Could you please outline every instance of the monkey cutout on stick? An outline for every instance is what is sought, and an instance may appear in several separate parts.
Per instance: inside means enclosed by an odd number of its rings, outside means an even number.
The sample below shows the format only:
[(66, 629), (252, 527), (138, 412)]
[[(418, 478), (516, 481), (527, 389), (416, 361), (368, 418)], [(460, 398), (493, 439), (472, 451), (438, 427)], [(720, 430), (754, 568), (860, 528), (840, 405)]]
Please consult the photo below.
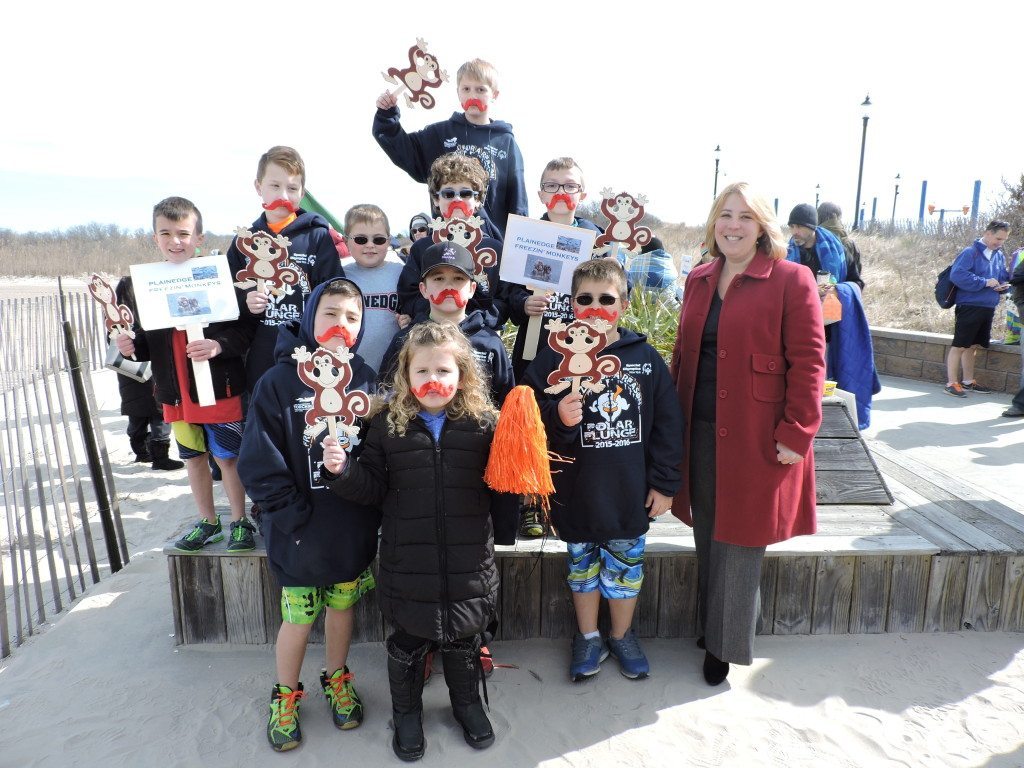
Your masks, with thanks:
[(354, 355), (344, 345), (336, 352), (320, 346), (310, 354), (304, 345), (295, 349), (291, 357), (297, 361), (297, 370), (300, 380), (313, 390), (312, 407), (305, 414), (306, 427), (303, 434), (311, 442), (325, 429), (344, 448), (350, 450), (358, 433), (356, 418), (368, 414), (370, 406), (370, 400), (367, 394), (359, 390), (345, 391), (353, 378), (350, 363)]
[(435, 98), (427, 92), (427, 88), (436, 88), (449, 79), (447, 73), (441, 69), (436, 57), (427, 51), (427, 43), (421, 38), (417, 38), (416, 43), (408, 51), (409, 65), (402, 68), (391, 67), (382, 75), (387, 82), (400, 86), (390, 94), (396, 97), (403, 91), (407, 91), (405, 97), (406, 103), (410, 108), (416, 103), (420, 104), (426, 109), (431, 109), (435, 104)]
[(268, 291), (276, 296), (282, 295), (285, 286), (298, 284), (304, 280), (304, 274), (290, 262), (288, 249), (291, 240), (283, 235), (272, 235), (262, 231), (252, 232), (244, 227), (237, 227), (235, 243), (239, 250), (246, 258), (246, 267), (235, 274), (236, 281), (234, 285), (239, 288), (248, 288), (255, 285), (260, 293)]
[(571, 386), (574, 392), (582, 388), (594, 393), (601, 393), (606, 388), (601, 378), (614, 375), (621, 369), (621, 362), (616, 355), (599, 355), (607, 344), (607, 333), (613, 326), (599, 317), (586, 323), (577, 319), (567, 325), (562, 320), (551, 320), (547, 326), (549, 333), (548, 341), (550, 348), (563, 356), (557, 368), (548, 375), (545, 393), (558, 394)]
[[(115, 291), (108, 282), (96, 274), (91, 274), (87, 289), (93, 297), (102, 307), (105, 328), (108, 334), (108, 341), (113, 341), (120, 335), (125, 334), (134, 340), (135, 334), (132, 329), (134, 321), (134, 315), (128, 306), (117, 303)], [(135, 359), (134, 354), (130, 358)]]
[(497, 264), (498, 256), (495, 250), (489, 247), (479, 247), (484, 236), (482, 230), (484, 222), (480, 216), (473, 216), (465, 219), (455, 217), (448, 219), (437, 217), (432, 220), (430, 226), (433, 231), (432, 238), (435, 243), (440, 243), (448, 241), (461, 245), (469, 251), (473, 258), (474, 264), (474, 276), (479, 277), (485, 274), (485, 269), (492, 267)]
[(597, 237), (593, 252), (595, 256), (617, 255), (618, 243), (628, 251), (635, 254), (640, 252), (641, 248), (652, 239), (653, 234), (650, 228), (638, 225), (643, 217), (647, 198), (643, 195), (634, 196), (626, 192), (615, 194), (611, 188), (604, 188), (602, 192), (601, 212), (607, 217), (610, 223), (603, 234)]

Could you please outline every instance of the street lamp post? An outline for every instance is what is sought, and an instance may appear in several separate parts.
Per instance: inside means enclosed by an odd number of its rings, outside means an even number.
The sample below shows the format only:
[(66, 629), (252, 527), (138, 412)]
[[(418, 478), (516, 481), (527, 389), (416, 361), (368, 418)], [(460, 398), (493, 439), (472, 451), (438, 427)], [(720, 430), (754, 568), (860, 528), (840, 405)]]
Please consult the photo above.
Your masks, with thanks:
[(815, 204), (815, 209), (817, 209), (819, 204), (820, 196), (820, 184), (816, 184), (815, 191), (816, 189)]
[(869, 93), (861, 105), (864, 109), (863, 122), (862, 138), (858, 176), (855, 210), (855, 219), (853, 229), (857, 231), (859, 223), (857, 219), (857, 214), (860, 210), (860, 206), (864, 160), (866, 141), (866, 134), (869, 117), (868, 111), (871, 105)]
[(719, 170), (720, 154), (721, 150), (720, 145), (716, 145), (714, 152), (715, 162), (714, 187), (713, 188), (713, 199), (717, 199), (717, 186)]
[(891, 224), (893, 231), (895, 227), (895, 215), (901, 177), (899, 173), (895, 176), (895, 186), (892, 211)]

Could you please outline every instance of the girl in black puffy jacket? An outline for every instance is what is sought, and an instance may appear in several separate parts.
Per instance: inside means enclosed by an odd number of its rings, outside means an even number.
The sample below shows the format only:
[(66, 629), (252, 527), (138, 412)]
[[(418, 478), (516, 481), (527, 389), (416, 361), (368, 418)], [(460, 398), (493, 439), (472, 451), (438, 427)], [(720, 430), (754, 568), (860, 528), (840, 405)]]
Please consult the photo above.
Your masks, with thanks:
[(402, 760), (415, 760), (423, 755), (422, 704), (425, 653), (439, 648), (454, 714), (471, 746), (482, 749), (494, 742), (494, 734), (479, 697), (479, 636), (496, 617), (498, 581), (493, 548), (492, 493), (483, 480), (497, 418), (468, 341), (456, 326), (428, 321), (414, 327), (401, 349), (392, 400), (371, 419), (359, 460), (346, 462), (346, 453), (330, 439), (325, 441), (324, 461), (329, 488), (351, 501), (383, 508), (379, 563), (378, 598), (384, 617), (394, 628), (386, 643), (394, 720), (393, 749)]

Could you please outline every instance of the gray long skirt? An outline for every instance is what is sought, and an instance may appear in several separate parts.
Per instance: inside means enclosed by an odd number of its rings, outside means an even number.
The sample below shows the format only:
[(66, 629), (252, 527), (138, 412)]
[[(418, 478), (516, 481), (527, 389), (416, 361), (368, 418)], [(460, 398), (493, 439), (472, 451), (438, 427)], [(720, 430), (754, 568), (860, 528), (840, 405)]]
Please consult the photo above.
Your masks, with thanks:
[(698, 632), (704, 635), (707, 650), (721, 661), (749, 665), (753, 658), (753, 643), (760, 612), (760, 579), (765, 547), (747, 547), (715, 541), (713, 537), (716, 509), (716, 448), (715, 423), (693, 421), (691, 428), (689, 471), (690, 496), (696, 552), (698, 561)]

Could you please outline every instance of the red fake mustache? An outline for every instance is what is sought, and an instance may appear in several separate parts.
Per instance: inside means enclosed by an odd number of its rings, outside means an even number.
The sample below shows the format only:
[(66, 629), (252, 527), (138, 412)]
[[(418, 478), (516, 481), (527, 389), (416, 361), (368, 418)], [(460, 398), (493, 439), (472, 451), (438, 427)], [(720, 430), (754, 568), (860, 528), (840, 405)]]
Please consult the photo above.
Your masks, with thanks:
[(320, 336), (316, 336), (316, 340), (322, 344), (327, 342), (336, 337), (340, 337), (343, 341), (345, 347), (350, 348), (354, 347), (354, 340), (349, 330), (341, 326), (335, 325), (324, 331)]
[(563, 193), (559, 193), (554, 195), (546, 205), (549, 211), (553, 210), (559, 202), (564, 202), (566, 206), (569, 210), (575, 210), (577, 206), (575, 202), (570, 195)]
[(467, 302), (456, 289), (449, 288), (443, 290), (434, 296), (430, 296), (430, 301), (435, 305), (439, 306), (449, 297), (454, 301), (457, 307), (461, 308), (465, 307)]
[(264, 203), (263, 208), (268, 211), (272, 211), (282, 207), (291, 213), (296, 213), (298, 209), (291, 201), (285, 198), (278, 198), (269, 203)]
[(461, 210), (466, 217), (469, 218), (473, 216), (474, 212), (469, 203), (460, 199), (452, 201), (448, 206), (447, 210), (444, 215), (445, 220), (452, 218), (453, 211), (457, 210)]
[(597, 317), (614, 323), (618, 316), (617, 312), (611, 310), (607, 310), (600, 307), (593, 306), (577, 311), (575, 316), (581, 320), (587, 319), (593, 317)]
[(462, 106), (464, 110), (468, 110), (472, 106), (476, 106), (480, 112), (487, 112), (487, 107), (482, 100), (474, 98), (470, 98), (463, 102)]
[(418, 388), (414, 388), (411, 390), (415, 397), (421, 399), (425, 397), (429, 394), (435, 394), (445, 398), (450, 397), (455, 393), (455, 385), (446, 384), (436, 381), (427, 381)]

